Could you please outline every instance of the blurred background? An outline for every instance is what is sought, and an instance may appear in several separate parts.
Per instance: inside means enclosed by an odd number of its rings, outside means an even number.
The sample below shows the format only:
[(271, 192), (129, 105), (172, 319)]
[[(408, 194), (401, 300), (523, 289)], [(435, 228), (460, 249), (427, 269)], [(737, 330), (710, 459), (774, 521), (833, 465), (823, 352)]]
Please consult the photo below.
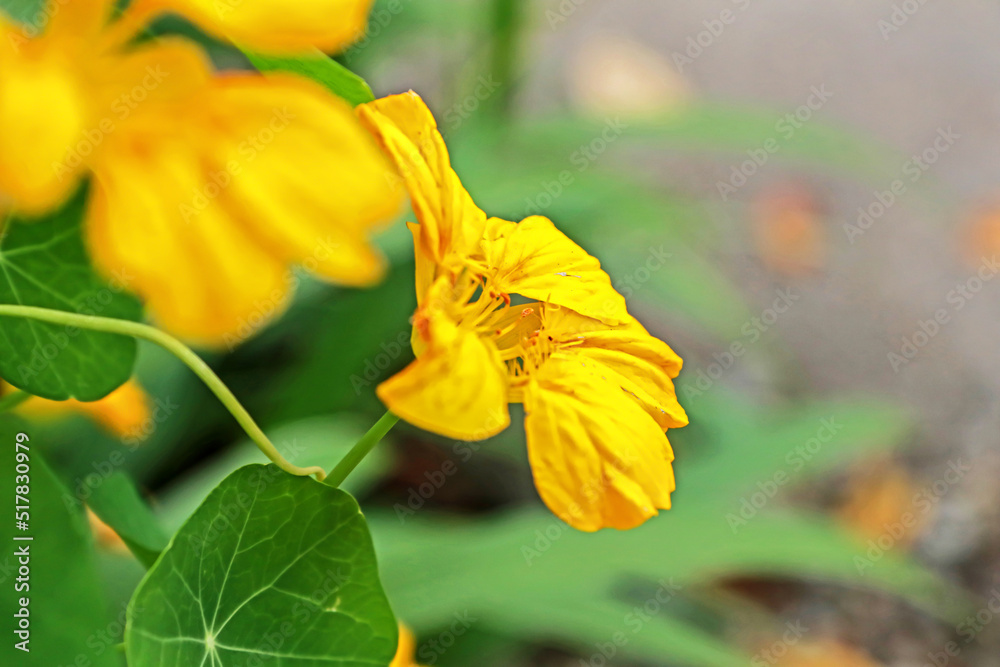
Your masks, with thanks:
[[(348, 483), (372, 524), (386, 589), (400, 618), (416, 632), (422, 665), (533, 666), (993, 666), (1000, 661), (1000, 420), (1000, 280), (1000, 159), (1000, 4), (979, 2), (760, 0), (556, 0), (480, 2), (457, 0), (378, 0), (367, 37), (338, 60), (368, 79), (378, 96), (414, 88), (434, 109), (460, 175), (481, 208), (509, 220), (542, 213), (600, 258), (635, 315), (686, 359), (678, 391), (693, 423), (669, 434), (675, 449), (678, 486), (672, 510), (628, 533), (578, 534), (553, 518), (535, 496), (518, 416), (505, 434), (484, 443), (453, 443), (401, 424)], [(415, 304), (410, 236), (397, 224), (379, 240), (394, 264), (386, 283), (371, 291), (344, 291), (301, 278), (297, 300), (286, 316), (210, 362), (293, 462), (333, 464), (382, 412), (373, 388), (411, 360), (408, 319)], [(149, 397), (148, 410), (104, 425), (82, 416), (32, 426), (58, 471), (80, 497), (97, 502), (128, 475), (172, 530), (237, 463), (257, 459), (231, 418), (180, 363), (153, 347), (143, 347), (137, 378)], [(144, 569), (96, 522), (110, 618), (117, 619)], [(246, 67), (239, 55), (218, 44), (212, 50), (220, 67)], [(168, 19), (161, 31), (191, 30)]]

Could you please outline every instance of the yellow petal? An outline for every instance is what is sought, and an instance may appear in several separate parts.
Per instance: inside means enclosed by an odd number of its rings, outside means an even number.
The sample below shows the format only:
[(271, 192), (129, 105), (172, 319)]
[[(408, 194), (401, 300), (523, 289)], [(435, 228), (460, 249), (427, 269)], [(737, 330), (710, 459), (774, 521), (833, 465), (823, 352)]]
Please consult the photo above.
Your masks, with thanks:
[[(117, 132), (121, 124), (153, 104), (177, 98), (209, 80), (210, 68), (203, 54), (195, 45), (175, 38), (149, 43), (124, 53), (102, 51), (99, 30), (104, 21), (104, 13), (84, 6), (88, 3), (73, 2), (55, 11), (50, 28), (41, 39), (12, 43), (0, 37), (0, 148), (0, 192), (6, 192), (13, 206), (35, 214), (60, 204), (75, 187), (79, 177), (99, 156), (109, 136)], [(79, 21), (71, 28), (64, 25), (71, 20)]]
[(73, 59), (76, 54), (43, 47), (40, 40), (29, 42), (12, 26), (0, 25), (0, 191), (13, 200), (15, 207), (30, 213), (39, 213), (58, 205), (75, 189), (83, 164), (70, 165), (66, 162), (72, 146), (80, 139), (90, 115), (85, 84)]
[(448, 152), (432, 114), (419, 96), (412, 92), (387, 97), (357, 107), (357, 114), (395, 164), (410, 195), (411, 202), (420, 225), (419, 250), (440, 265), (451, 255), (464, 256), (478, 249), (486, 218), (484, 213), (476, 206), (451, 167)]
[(579, 530), (594, 531), (604, 527), (627, 529), (639, 525), (662, 509), (670, 509), (670, 493), (675, 487), (671, 463), (673, 454), (664, 432), (650, 417), (615, 384), (604, 379), (582, 356), (558, 352), (546, 361), (525, 389), (525, 426), (527, 433), (529, 458), (538, 491), (545, 503), (561, 519)]
[(415, 667), (416, 665), (414, 656), (416, 648), (416, 643), (412, 632), (404, 625), (400, 622), (399, 627), (399, 638), (396, 655), (388, 667)]
[(381, 278), (385, 265), (369, 241), (369, 236), (398, 214), (402, 202), (387, 178), (393, 169), (355, 118), (351, 106), (310, 83), (291, 76), (276, 75), (267, 77), (230, 77), (217, 84), (209, 100), (211, 125), (223, 127), (218, 157), (225, 164), (238, 165), (229, 195), (234, 207), (242, 205), (247, 219), (254, 225), (256, 233), (288, 262), (302, 263), (315, 274), (341, 284), (367, 286)]
[[(44, 10), (46, 16), (51, 17), (44, 23), (41, 39), (65, 44), (67, 42), (79, 41), (83, 48), (93, 48), (93, 44), (84, 44), (84, 42), (91, 41), (103, 30), (114, 12), (115, 0), (49, 0)], [(26, 32), (30, 34), (33, 30), (29, 27)]]
[(136, 0), (127, 11), (140, 16), (147, 16), (166, 11), (178, 13), (209, 32), (255, 50), (288, 53), (302, 52), (314, 47), (329, 52), (340, 52), (364, 34), (373, 0), (296, 0), (292, 2), (280, 0)]
[(87, 238), (95, 263), (106, 273), (116, 277), (144, 299), (160, 325), (176, 334), (200, 344), (236, 343), (262, 322), (284, 309), (290, 280), (285, 264), (247, 231), (249, 226), (225, 206), (226, 200), (218, 196), (210, 198), (205, 188), (211, 181), (195, 139), (185, 133), (127, 132), (123, 129), (115, 135), (115, 149), (108, 151), (99, 169), (86, 225)]
[(381, 276), (384, 262), (368, 242), (368, 235), (395, 212), (399, 203), (383, 177), (390, 167), (344, 103), (312, 84), (289, 77), (236, 75), (212, 82), (190, 94), (183, 105), (153, 105), (125, 121), (109, 138), (95, 167), (97, 182), (87, 228), (92, 252), (99, 267), (109, 274), (123, 273), (166, 328), (195, 342), (235, 345), (283, 310), (289, 293), (291, 264), (300, 264), (321, 277), (352, 285), (369, 285)]
[(105, 134), (114, 133), (120, 124), (146, 112), (155, 104), (170, 103), (184, 104), (191, 92), (208, 84), (213, 75), (212, 65), (203, 50), (191, 41), (177, 37), (166, 37), (146, 42), (126, 51), (115, 50), (101, 52), (94, 66), (98, 71), (90, 75), (89, 94), (93, 97), (94, 112), (90, 121), (90, 128)]
[[(398, 374), (378, 386), (377, 394), (390, 410), (408, 422), (429, 431), (460, 440), (481, 440), (500, 432), (510, 424), (507, 403), (506, 369), (495, 345), (457, 324), (439, 304), (442, 300), (434, 293), (415, 317), (415, 327), (424, 345), (419, 357)], [(431, 292), (444, 292), (451, 288), (446, 277), (441, 277)]]
[(650, 335), (640, 323), (629, 315), (625, 323), (612, 327), (564, 308), (554, 308), (550, 306), (543, 309), (544, 331), (557, 345), (572, 346), (573, 352), (584, 356), (601, 366), (601, 372), (641, 404), (663, 429), (683, 427), (688, 424), (688, 416), (678, 401), (672, 379), (676, 377), (683, 361), (666, 343)]
[(491, 288), (509, 294), (519, 294), (528, 298), (568, 307), (582, 314), (612, 325), (623, 323), (628, 317), (624, 298), (612, 287), (610, 279), (600, 266), (600, 262), (557, 229), (551, 221), (541, 216), (531, 216), (518, 224), (492, 217), (487, 223), (486, 237), (483, 243), (486, 275), (492, 280)]

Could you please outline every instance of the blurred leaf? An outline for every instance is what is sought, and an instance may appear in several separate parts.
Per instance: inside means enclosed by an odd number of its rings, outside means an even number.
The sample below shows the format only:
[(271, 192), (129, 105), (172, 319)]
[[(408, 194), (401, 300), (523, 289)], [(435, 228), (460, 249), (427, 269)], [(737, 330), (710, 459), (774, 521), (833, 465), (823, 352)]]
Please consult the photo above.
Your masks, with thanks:
[[(13, 513), (3, 524), (0, 535), (6, 545), (0, 575), (6, 590), (0, 604), (8, 629), (0, 654), (4, 665), (30, 664), (50, 666), (83, 664), (81, 660), (95, 667), (113, 667), (119, 664), (111, 644), (97, 641), (96, 633), (105, 629), (109, 622), (94, 563), (90, 530), (77, 504), (59, 482), (42, 457), (35, 442), (29, 441), (30, 491), (27, 495), (30, 515), (28, 531), (16, 532)], [(5, 497), (13, 503), (16, 480), (14, 444), (19, 422), (4, 417), (0, 431), (7, 450), (0, 463), (0, 477)], [(14, 644), (23, 640), (14, 634), (20, 598), (30, 599), (30, 654), (15, 649)], [(18, 549), (28, 549), (29, 562), (19, 561)], [(26, 579), (17, 570), (22, 563), (31, 569)], [(15, 537), (31, 536), (32, 541), (14, 541)]]
[(27, 26), (37, 26), (44, 25), (45, 21), (42, 20), (43, 12), (46, 8), (47, 4), (45, 0), (0, 0), (0, 8), (8, 15), (15, 20)]
[[(635, 180), (611, 171), (596, 168), (579, 171), (568, 161), (548, 167), (538, 165), (535, 157), (509, 148), (496, 152), (489, 151), (489, 137), (479, 132), (466, 132), (456, 148), (456, 167), (476, 201), (492, 214), (518, 220), (535, 213), (549, 216), (561, 229), (599, 258), (617, 289), (631, 301), (655, 304), (673, 317), (683, 317), (721, 340), (732, 340), (752, 315), (731, 280), (709, 260), (717, 234), (706, 206), (635, 184)], [(494, 178), (497, 168), (503, 171), (505, 179)]]
[(664, 612), (649, 614), (621, 602), (604, 600), (584, 601), (574, 600), (549, 600), (539, 605), (526, 605), (519, 610), (503, 607), (496, 615), (497, 622), (522, 637), (547, 642), (558, 641), (578, 650), (593, 664), (602, 664), (601, 658), (609, 662), (620, 654), (659, 665), (666, 659), (700, 667), (746, 667), (749, 657), (728, 645), (724, 639), (712, 636)]
[(256, 68), (262, 72), (284, 71), (293, 73), (319, 82), (332, 92), (355, 106), (359, 104), (372, 101), (374, 97), (370, 87), (363, 79), (317, 49), (311, 54), (306, 56), (286, 57), (258, 54), (247, 51), (243, 52)]
[[(836, 582), (895, 593), (934, 614), (953, 621), (965, 602), (931, 573), (889, 552), (871, 568), (859, 573), (854, 559), (867, 549), (819, 515), (764, 512), (736, 537), (715, 505), (686, 504), (628, 533), (609, 531), (589, 535), (573, 531), (542, 511), (520, 512), (499, 521), (475, 525), (416, 518), (403, 525), (384, 516), (371, 517), (385, 584), (400, 616), (419, 629), (429, 630), (446, 624), (455, 612), (465, 612), (495, 624), (499, 632), (512, 632), (523, 638), (540, 639), (546, 635), (573, 641), (584, 652), (619, 628), (606, 622), (606, 606), (620, 604), (615, 593), (625, 581), (641, 577), (651, 583), (668, 579), (684, 589), (707, 586), (723, 577), (768, 574)], [(635, 659), (675, 659), (700, 664), (729, 664), (723, 644), (677, 618), (670, 602), (656, 613), (657, 622), (643, 638), (622, 648), (622, 654)], [(662, 654), (656, 658), (647, 642), (660, 633), (664, 641), (653, 648)], [(629, 607), (623, 606), (617, 625), (623, 626)], [(541, 620), (562, 618), (562, 625)]]
[[(721, 393), (717, 396), (706, 394), (683, 401), (695, 415), (694, 422), (712, 432), (707, 446), (684, 452), (677, 460), (678, 489), (674, 496), (679, 506), (694, 498), (700, 502), (715, 502), (738, 511), (741, 497), (759, 491), (759, 485), (784, 487), (804, 482), (813, 475), (862, 455), (890, 449), (898, 445), (909, 429), (909, 421), (902, 410), (888, 403), (875, 400), (847, 400), (796, 405), (782, 410), (764, 411), (742, 402), (733, 394)], [(681, 430), (671, 437), (686, 438)], [(679, 393), (683, 400), (685, 393), (682, 388)]]
[[(370, 427), (362, 418), (344, 414), (325, 417), (317, 417), (287, 424), (269, 431), (269, 436), (277, 448), (288, 461), (299, 466), (319, 465), (331, 470)], [(162, 495), (157, 512), (161, 520), (171, 529), (176, 529), (194, 512), (211, 490), (220, 484), (234, 469), (254, 463), (266, 463), (267, 459), (257, 447), (249, 442), (243, 442), (187, 474)], [(356, 496), (363, 494), (382, 477), (393, 461), (390, 442), (384, 442), (374, 449), (354, 471), (340, 488)]]
[(442, 46), (464, 39), (474, 39), (484, 11), (489, 6), (478, 3), (471, 3), (460, 0), (437, 0), (433, 2), (415, 2), (411, 0), (377, 0), (371, 11), (365, 36), (358, 41), (343, 55), (343, 59), (353, 67), (356, 62), (377, 61), (383, 58), (388, 51), (398, 52), (400, 44), (409, 39), (418, 40), (437, 39), (436, 43)]
[(286, 319), (298, 317), (306, 318), (308, 333), (297, 347), (298, 361), (287, 372), (276, 378), (271, 388), (273, 395), (268, 401), (273, 419), (283, 421), (347, 410), (372, 402), (377, 384), (412, 360), (409, 319), (416, 306), (412, 263), (396, 268), (384, 283), (373, 289), (344, 293), (322, 306), (290, 314)]
[(212, 663), (221, 667), (245, 665), (249, 656), (272, 657), (303, 667), (317, 667), (334, 662), (345, 667), (388, 663), (396, 651), (397, 625), (379, 582), (377, 565), (366, 523), (353, 497), (309, 478), (289, 476), (273, 466), (251, 465), (232, 473), (206, 500), (179, 532), (138, 588), (130, 604), (126, 648), (130, 667), (160, 667), (165, 664), (192, 665)]
[(88, 505), (98, 517), (119, 535), (136, 558), (147, 567), (151, 567), (163, 549), (167, 546), (168, 538), (161, 527), (157, 518), (141, 496), (130, 478), (120, 471), (116, 471), (101, 482), (90, 487), (90, 495), (86, 500)]
[[(783, 485), (773, 483), (774, 493), (734, 528), (726, 514), (740, 511), (740, 496), (758, 491), (757, 482), (771, 482), (776, 471), (789, 467), (789, 486), (849, 457), (898, 444), (907, 426), (899, 410), (876, 402), (844, 401), (767, 410), (741, 403), (732, 396), (704, 396), (697, 401), (693, 413), (698, 447), (677, 447), (678, 492), (673, 495), (675, 508), (628, 532), (577, 533), (544, 510), (519, 511), (486, 523), (471, 524), (430, 515), (411, 517), (370, 516), (386, 586), (401, 617), (424, 631), (446, 623), (451, 614), (466, 610), (495, 624), (496, 630), (532, 639), (555, 638), (570, 642), (584, 654), (593, 653), (594, 641), (608, 641), (615, 628), (606, 621), (617, 617), (619, 626), (629, 610), (619, 594), (625, 582), (645, 581), (650, 588), (667, 579), (686, 591), (712, 586), (723, 578), (762, 575), (820, 580), (893, 593), (939, 617), (952, 620), (966, 608), (966, 597), (901, 553), (883, 552), (869, 567), (858, 566), (870, 548), (822, 515), (788, 509), (777, 496)], [(656, 661), (670, 658), (698, 665), (734, 664), (735, 654), (683, 615), (681, 605), (671, 601), (658, 612), (648, 632), (636, 633), (620, 650), (626, 657)], [(788, 454), (805, 445), (808, 458), (800, 468), (788, 462)], [(672, 438), (683, 441), (686, 428)], [(815, 437), (820, 447), (809, 447)]]
[[(97, 275), (91, 265), (81, 235), (81, 225), (86, 199), (86, 189), (82, 189), (64, 208), (44, 218), (32, 220), (8, 219), (0, 246), (0, 303), (43, 307), (90, 315), (135, 320), (141, 318), (141, 306), (133, 297), (122, 291), (123, 285), (110, 285)], [(136, 356), (136, 342), (129, 337), (81, 330), (12, 317), (1, 317), (0, 322), (0, 375), (11, 384), (38, 396), (55, 400), (74, 398), (84, 401), (99, 400), (129, 379)]]
[[(519, 145), (530, 147), (536, 152), (576, 158), (582, 164), (592, 154), (599, 158), (608, 145), (639, 145), (648, 150), (670, 149), (701, 152), (709, 151), (737, 155), (742, 160), (752, 159), (746, 152), (760, 149), (771, 139), (777, 146), (768, 159), (777, 162), (798, 162), (834, 169), (850, 176), (879, 183), (897, 178), (902, 159), (894, 151), (853, 129), (844, 130), (816, 117), (805, 123), (790, 123), (786, 118), (787, 110), (762, 109), (704, 102), (678, 107), (657, 117), (640, 120), (609, 118), (564, 117), (523, 123), (514, 134)], [(612, 144), (601, 137), (608, 128), (620, 134)]]

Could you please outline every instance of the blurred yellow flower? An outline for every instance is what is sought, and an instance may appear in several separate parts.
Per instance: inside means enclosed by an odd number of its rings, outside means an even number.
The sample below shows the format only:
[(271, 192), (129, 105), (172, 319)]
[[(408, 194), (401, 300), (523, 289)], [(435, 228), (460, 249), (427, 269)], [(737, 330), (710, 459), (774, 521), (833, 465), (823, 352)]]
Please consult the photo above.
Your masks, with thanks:
[[(418, 307), (414, 319), (413, 345), (417, 360), (378, 387), (378, 395), (393, 413), (422, 428), (457, 439), (478, 440), (494, 435), (509, 425), (508, 403), (524, 402), (529, 456), (537, 489), (549, 508), (564, 521), (581, 530), (594, 531), (603, 527), (632, 528), (669, 506), (673, 488), (672, 451), (664, 431), (687, 424), (687, 416), (677, 401), (672, 379), (681, 371), (681, 358), (633, 319), (599, 263), (542, 216), (532, 216), (519, 223), (487, 217), (473, 202), (451, 167), (448, 154), (430, 111), (416, 94), (407, 92), (360, 106), (357, 112), (395, 162), (408, 189), (419, 224), (409, 225), (415, 239)], [(514, 305), (512, 295), (527, 301)]]
[(415, 661), (415, 652), (416, 648), (415, 639), (411, 631), (404, 625), (400, 622), (399, 627), (399, 639), (397, 648), (397, 652), (389, 667), (419, 667)]
[(109, 526), (103, 521), (87, 506), (86, 514), (91, 531), (98, 546), (104, 549), (125, 554), (129, 553), (128, 547), (119, 535)]
[(170, 11), (187, 17), (209, 32), (237, 43), (272, 52), (295, 52), (313, 46), (327, 52), (339, 52), (363, 36), (368, 15), (375, 0), (297, 0), (293, 2), (282, 2), (278, 0), (134, 0), (130, 10), (148, 16), (165, 11)]
[[(94, 420), (110, 433), (120, 438), (128, 438), (129, 442), (141, 440), (145, 429), (151, 418), (151, 412), (149, 398), (138, 383), (130, 380), (100, 400), (91, 402), (82, 402), (72, 399), (64, 401), (53, 401), (37, 397), (31, 397), (17, 408), (18, 412), (29, 418), (46, 419), (75, 414), (84, 415)], [(0, 390), (5, 393), (18, 390), (5, 382), (1, 382)]]
[(158, 12), (173, 9), (217, 34), (228, 34), (250, 48), (308, 49), (314, 44), (340, 48), (362, 30), (370, 0), (282, 3), (272, 0), (237, 2), (209, 0), (138, 0), (113, 21), (113, 0), (59, 0), (46, 9), (51, 19), (39, 36), (0, 18), (0, 201), (23, 213), (40, 213), (62, 204), (89, 172), (91, 195), (85, 222), (87, 241), (97, 266), (141, 296), (165, 329), (203, 344), (236, 343), (283, 309), (294, 281), (289, 270), (298, 263), (321, 278), (357, 286), (374, 283), (383, 273), (383, 261), (367, 238), (397, 211), (400, 200), (385, 175), (392, 169), (345, 102), (314, 83), (293, 76), (234, 73), (215, 77), (204, 53), (194, 44), (175, 37), (135, 42), (136, 33)]

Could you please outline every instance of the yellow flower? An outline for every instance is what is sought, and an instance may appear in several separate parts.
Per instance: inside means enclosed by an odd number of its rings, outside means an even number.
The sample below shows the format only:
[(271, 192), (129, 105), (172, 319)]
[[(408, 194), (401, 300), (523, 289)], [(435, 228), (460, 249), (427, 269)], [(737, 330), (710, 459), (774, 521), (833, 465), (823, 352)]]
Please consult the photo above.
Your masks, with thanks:
[(664, 431), (687, 424), (687, 416), (677, 401), (673, 382), (683, 362), (667, 345), (651, 336), (629, 313), (599, 262), (539, 215), (518, 223), (489, 218), (477, 208), (455, 175), (433, 117), (417, 95), (410, 93), (381, 99), (358, 108), (358, 114), (396, 164), (410, 195), (419, 224), (410, 224), (416, 247), (418, 308), (413, 318), (415, 362), (377, 388), (379, 397), (397, 415), (422, 428), (457, 439), (476, 440), (494, 435), (509, 425), (508, 403), (524, 403), (529, 457), (538, 491), (551, 510), (570, 525), (590, 532), (606, 526), (627, 530), (670, 506), (673, 455)]
[[(72, 399), (64, 401), (53, 401), (37, 397), (32, 397), (18, 407), (17, 411), (29, 418), (47, 419), (73, 414), (84, 415), (94, 420), (112, 434), (120, 438), (132, 440), (141, 440), (143, 431), (150, 422), (151, 416), (149, 399), (139, 384), (130, 380), (99, 401), (83, 402)], [(5, 382), (0, 382), (0, 391), (6, 393), (17, 390)]]
[(289, 52), (302, 51), (303, 47), (314, 46), (326, 52), (339, 52), (363, 35), (367, 18), (374, 0), (296, 0), (292, 2), (280, 2), (276, 0), (134, 0), (132, 11), (150, 15), (165, 11), (171, 11), (187, 17), (208, 31), (235, 42), (271, 52)]
[(294, 282), (290, 268), (299, 264), (321, 278), (348, 285), (370, 285), (382, 276), (383, 262), (368, 237), (397, 212), (400, 200), (386, 176), (392, 169), (345, 102), (311, 82), (291, 76), (235, 73), (215, 77), (204, 53), (192, 43), (173, 37), (134, 44), (136, 33), (157, 12), (173, 9), (217, 34), (226, 34), (255, 49), (307, 50), (313, 44), (340, 48), (363, 29), (369, 0), (286, 3), (269, 0), (220, 0), (230, 11), (218, 10), (218, 0), (137, 1), (112, 21), (113, 0), (63, 0), (48, 7), (52, 18), (40, 36), (28, 37), (24, 29), (0, 19), (0, 201), (22, 212), (41, 213), (64, 202), (87, 174), (91, 174), (91, 195), (85, 222), (86, 238), (97, 267), (142, 296), (161, 325), (190, 340), (207, 344), (236, 343), (283, 309)]

